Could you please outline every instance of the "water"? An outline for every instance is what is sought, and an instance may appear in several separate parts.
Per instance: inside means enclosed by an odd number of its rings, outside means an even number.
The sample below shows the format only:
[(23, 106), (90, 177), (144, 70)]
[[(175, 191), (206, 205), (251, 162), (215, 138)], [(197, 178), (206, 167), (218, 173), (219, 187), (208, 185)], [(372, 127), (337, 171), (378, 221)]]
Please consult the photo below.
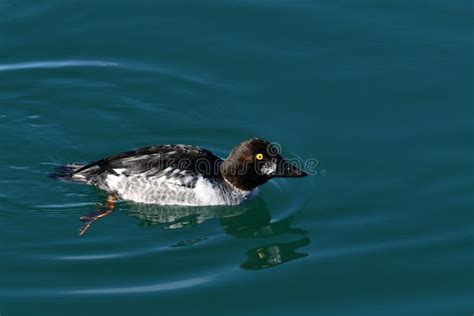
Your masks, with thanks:
[[(193, 1), (47, 1), (4, 1), (0, 3), (0, 311), (1, 315), (128, 315), (135, 314), (186, 315), (470, 315), (473, 311), (473, 112), (472, 5), (470, 1)], [(45, 176), (58, 164), (96, 159), (117, 152), (151, 144), (186, 143), (204, 146), (224, 156), (239, 141), (256, 136), (279, 142), (287, 156), (318, 160), (317, 175), (301, 179), (271, 181), (262, 188), (259, 198), (239, 207), (166, 208), (121, 202), (113, 214), (96, 223), (84, 237), (78, 237), (79, 216), (89, 212), (106, 199), (104, 194), (90, 187), (53, 181)]]

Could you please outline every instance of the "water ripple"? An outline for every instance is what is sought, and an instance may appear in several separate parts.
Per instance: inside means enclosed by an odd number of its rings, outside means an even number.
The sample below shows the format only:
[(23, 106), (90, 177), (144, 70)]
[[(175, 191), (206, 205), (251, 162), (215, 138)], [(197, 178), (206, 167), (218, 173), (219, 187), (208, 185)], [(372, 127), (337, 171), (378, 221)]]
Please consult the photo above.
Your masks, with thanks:
[(64, 61), (42, 61), (30, 62), (7, 64), (0, 64), (0, 72), (20, 70), (35, 69), (49, 69), (54, 68), (77, 67), (117, 67), (119, 64), (112, 62), (81, 60), (66, 60)]
[(448, 243), (454, 240), (465, 239), (472, 237), (473, 235), (471, 231), (465, 229), (441, 234), (413, 237), (390, 241), (375, 242), (371, 244), (365, 244), (357, 246), (353, 245), (349, 247), (343, 247), (336, 249), (320, 249), (317, 253), (313, 254), (313, 260), (319, 260), (355, 255), (360, 255), (366, 253), (385, 251), (405, 249), (408, 248), (417, 248), (417, 247), (430, 245), (438, 243)]
[(202, 85), (219, 87), (228, 89), (232, 89), (232, 87), (218, 80), (209, 74), (200, 72), (194, 72), (178, 67), (166, 65), (149, 64), (145, 64), (138, 62), (123, 61), (117, 62), (93, 60), (59, 60), (57, 61), (35, 61), (18, 63), (4, 64), (0, 64), (0, 72), (16, 71), (21, 70), (44, 69), (49, 69), (73, 67), (112, 67), (119, 68), (130, 71), (148, 72), (155, 73)]
[(44, 259), (51, 260), (61, 260), (78, 261), (82, 261), (99, 260), (121, 258), (130, 257), (134, 257), (147, 254), (166, 251), (172, 249), (168, 246), (161, 246), (159, 247), (151, 247), (140, 249), (136, 251), (129, 251), (121, 253), (115, 253), (91, 255), (76, 255), (56, 257), (57, 258), (48, 256)]
[(65, 292), (65, 294), (119, 294), (142, 293), (153, 292), (173, 290), (191, 287), (212, 281), (216, 276), (212, 274), (211, 276), (199, 277), (176, 281), (166, 283), (162, 283), (150, 285), (127, 287), (101, 288), (97, 289), (89, 289), (69, 291)]
[(75, 202), (73, 203), (49, 204), (37, 205), (35, 205), (34, 208), (41, 209), (60, 209), (67, 210), (77, 208), (79, 208), (96, 205), (95, 203), (89, 202)]

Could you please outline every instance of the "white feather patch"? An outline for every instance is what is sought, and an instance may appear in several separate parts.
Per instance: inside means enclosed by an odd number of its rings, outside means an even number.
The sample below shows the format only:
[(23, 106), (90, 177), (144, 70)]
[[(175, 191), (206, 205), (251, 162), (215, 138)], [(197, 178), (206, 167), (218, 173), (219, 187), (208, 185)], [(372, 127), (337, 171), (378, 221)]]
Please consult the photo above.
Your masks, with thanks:
[(269, 175), (271, 175), (275, 172), (277, 167), (276, 163), (272, 161), (268, 161), (263, 165), (261, 169), (262, 173)]

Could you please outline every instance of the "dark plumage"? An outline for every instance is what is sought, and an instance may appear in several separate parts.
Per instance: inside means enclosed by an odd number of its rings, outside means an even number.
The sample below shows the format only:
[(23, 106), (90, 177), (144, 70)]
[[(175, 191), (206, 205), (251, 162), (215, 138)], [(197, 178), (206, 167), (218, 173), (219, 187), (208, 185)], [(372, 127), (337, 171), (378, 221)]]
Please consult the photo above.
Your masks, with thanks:
[(84, 165), (74, 164), (58, 167), (50, 176), (56, 179), (80, 182), (92, 185), (124, 199), (146, 203), (192, 205), (229, 204), (238, 204), (247, 198), (256, 187), (275, 177), (301, 177), (307, 175), (288, 163), (275, 149), (269, 142), (259, 139), (251, 139), (236, 146), (225, 161), (208, 150), (189, 145), (168, 145), (150, 146), (113, 155)]

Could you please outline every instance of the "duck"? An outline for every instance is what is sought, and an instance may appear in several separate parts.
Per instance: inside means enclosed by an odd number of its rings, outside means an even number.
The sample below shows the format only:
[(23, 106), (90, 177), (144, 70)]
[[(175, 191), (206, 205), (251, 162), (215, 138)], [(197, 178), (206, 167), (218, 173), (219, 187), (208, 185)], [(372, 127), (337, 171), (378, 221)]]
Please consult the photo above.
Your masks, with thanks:
[(305, 172), (281, 156), (279, 147), (268, 141), (258, 138), (254, 138), (242, 142), (234, 147), (227, 158), (222, 158), (208, 150), (194, 145), (174, 144), (148, 146), (116, 154), (84, 164), (74, 163), (58, 166), (49, 176), (54, 179), (85, 184), (94, 186), (108, 193), (106, 207), (99, 205), (95, 212), (79, 217), (84, 224), (80, 229), (80, 236), (97, 220), (113, 212), (116, 200), (120, 200), (146, 204), (190, 206), (238, 205), (258, 195), (258, 187), (275, 178), (296, 178), (308, 176)]

